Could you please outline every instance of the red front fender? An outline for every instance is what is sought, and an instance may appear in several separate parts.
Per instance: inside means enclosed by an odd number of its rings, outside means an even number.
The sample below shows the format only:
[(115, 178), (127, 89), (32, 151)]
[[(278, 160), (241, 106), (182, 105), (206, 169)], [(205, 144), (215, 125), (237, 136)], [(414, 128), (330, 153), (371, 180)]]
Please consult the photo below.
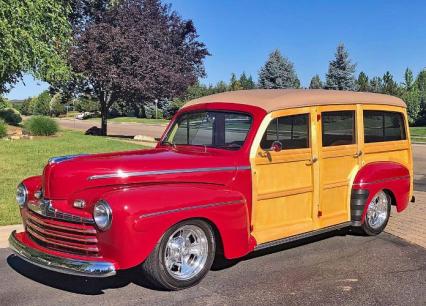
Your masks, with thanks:
[(103, 198), (111, 205), (113, 212), (113, 221), (110, 230), (99, 233), (99, 241), (102, 246), (102, 251), (105, 256), (113, 258), (119, 262), (121, 268), (128, 268), (142, 263), (151, 252), (166, 230), (175, 224), (187, 219), (198, 218), (210, 222), (217, 230), (223, 245), (225, 258), (234, 258), (246, 255), (251, 249), (250, 245), (249, 218), (246, 201), (240, 192), (223, 189), (223, 186), (198, 184), (168, 184), (166, 185), (158, 185), (142, 186), (109, 192)]

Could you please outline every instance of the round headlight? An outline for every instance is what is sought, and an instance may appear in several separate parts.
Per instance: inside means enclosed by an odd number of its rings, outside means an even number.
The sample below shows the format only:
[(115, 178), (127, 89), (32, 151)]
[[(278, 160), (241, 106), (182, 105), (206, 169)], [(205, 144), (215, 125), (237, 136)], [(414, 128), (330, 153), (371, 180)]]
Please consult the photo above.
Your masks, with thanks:
[(112, 220), (112, 211), (110, 207), (106, 201), (102, 200), (101, 200), (95, 204), (93, 213), (94, 219), (95, 222), (98, 228), (102, 230), (106, 230), (111, 226)]
[(16, 200), (18, 204), (21, 208), (24, 206), (28, 199), (28, 191), (24, 184), (22, 184), (22, 183), (18, 185), (16, 192)]

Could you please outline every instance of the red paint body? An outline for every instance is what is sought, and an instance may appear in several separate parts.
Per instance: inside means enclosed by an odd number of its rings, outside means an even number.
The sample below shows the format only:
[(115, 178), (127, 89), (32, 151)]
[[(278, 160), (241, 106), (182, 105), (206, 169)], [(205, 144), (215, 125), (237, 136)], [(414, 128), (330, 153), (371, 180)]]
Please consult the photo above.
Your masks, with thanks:
[(402, 165), (392, 162), (375, 162), (366, 165), (359, 170), (353, 184), (353, 189), (366, 189), (369, 191), (369, 195), (367, 199), (362, 218), (362, 222), (364, 222), (366, 213), (368, 208), (368, 205), (376, 193), (383, 189), (389, 192), (394, 198), (395, 204), (398, 212), (402, 211), (407, 207), (409, 202), (410, 182), (410, 177), (409, 170)]
[[(27, 232), (17, 234), (17, 239), (29, 246), (47, 253), (64, 257), (87, 260), (106, 260), (115, 264), (116, 269), (126, 269), (137, 265), (144, 261), (166, 230), (173, 225), (186, 219), (199, 218), (206, 220), (214, 226), (222, 242), (225, 258), (237, 258), (245, 255), (255, 248), (255, 240), (250, 234), (252, 199), (252, 187), (249, 154), (251, 145), (266, 112), (260, 108), (229, 103), (211, 103), (185, 108), (184, 112), (200, 110), (231, 110), (252, 114), (253, 123), (243, 147), (237, 151), (230, 151), (210, 148), (177, 146), (177, 148), (159, 145), (155, 149), (82, 156), (74, 159), (46, 165), (42, 176), (28, 178), (24, 182), (29, 191), (29, 202), (37, 203), (33, 193), (43, 187), (45, 198), (51, 200), (55, 209), (85, 218), (92, 218), (93, 205), (101, 198), (109, 203), (113, 212), (113, 221), (110, 230), (96, 232), (97, 244), (100, 253), (96, 257), (71, 254), (44, 247), (32, 241)], [(384, 178), (407, 176), (409, 171), (399, 165), (390, 163), (376, 163), (362, 168), (356, 179), (354, 188), (369, 188), (371, 197), (379, 188), (388, 188), (396, 196), (398, 211), (404, 210), (408, 202), (409, 178), (396, 181), (379, 182)], [(226, 171), (184, 173), (108, 178), (89, 180), (90, 176), (124, 172), (140, 172), (183, 169), (220, 168), (227, 167)], [(88, 205), (82, 209), (72, 207), (75, 199), (84, 199)], [(28, 210), (25, 206), (21, 211), (25, 225), (28, 220)], [(65, 225), (58, 221), (52, 221), (51, 227)], [(366, 183), (380, 181), (366, 186)], [(172, 124), (172, 120), (163, 137)], [(158, 214), (165, 211), (170, 211), (165, 214)]]

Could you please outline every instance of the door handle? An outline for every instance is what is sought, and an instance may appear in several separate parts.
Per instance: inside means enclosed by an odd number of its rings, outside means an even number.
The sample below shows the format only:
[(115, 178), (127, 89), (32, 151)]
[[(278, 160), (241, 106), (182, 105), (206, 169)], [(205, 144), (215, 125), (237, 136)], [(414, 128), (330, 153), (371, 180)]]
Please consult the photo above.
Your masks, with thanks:
[(363, 155), (363, 153), (361, 150), (357, 152), (352, 156), (355, 158), (357, 158)]
[(318, 159), (316, 156), (313, 156), (310, 160), (310, 161), (305, 164), (308, 166), (312, 165), (319, 160)]

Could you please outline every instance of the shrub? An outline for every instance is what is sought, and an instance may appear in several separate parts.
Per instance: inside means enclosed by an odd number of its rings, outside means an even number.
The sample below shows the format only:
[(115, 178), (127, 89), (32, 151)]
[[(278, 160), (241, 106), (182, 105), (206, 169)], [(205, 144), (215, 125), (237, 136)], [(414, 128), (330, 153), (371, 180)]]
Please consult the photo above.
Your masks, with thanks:
[(0, 120), (0, 138), (6, 137), (7, 133), (7, 128), (5, 123), (3, 122), (5, 121)]
[(24, 126), (26, 131), (32, 135), (41, 136), (48, 136), (53, 135), (58, 132), (58, 126), (55, 120), (52, 119), (48, 117), (42, 116), (34, 116), (25, 122)]
[(20, 113), (16, 110), (12, 108), (7, 108), (3, 109), (0, 109), (0, 118), (8, 124), (17, 126), (22, 120)]

